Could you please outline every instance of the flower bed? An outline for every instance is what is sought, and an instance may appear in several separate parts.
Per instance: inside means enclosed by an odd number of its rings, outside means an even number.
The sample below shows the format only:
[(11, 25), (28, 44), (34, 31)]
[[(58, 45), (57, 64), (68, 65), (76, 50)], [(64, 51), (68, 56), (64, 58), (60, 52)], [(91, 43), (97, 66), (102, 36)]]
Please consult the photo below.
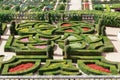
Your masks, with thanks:
[(65, 30), (65, 32), (74, 32), (74, 30), (72, 29), (69, 29)]
[(91, 29), (87, 27), (83, 27), (82, 30), (85, 31), (89, 31)]
[(32, 75), (35, 71), (36, 73), (36, 69), (37, 71), (41, 62), (41, 60), (36, 57), (35, 59), (33, 56), (30, 58), (23, 56), (16, 56), (18, 57), (14, 57), (9, 61), (5, 61), (7, 62), (3, 63), (3, 65), (1, 73), (3, 75), (26, 75), (32, 73)]
[(110, 70), (101, 66), (94, 64), (87, 64), (87, 66), (93, 69), (104, 72), (109, 73), (110, 73)]
[(78, 65), (79, 68), (85, 73), (89, 75), (89, 74), (92, 75), (90, 74), (97, 75), (111, 75), (118, 74), (118, 70), (116, 66), (118, 65), (112, 64), (109, 63), (109, 64), (97, 59), (93, 60), (89, 59), (85, 60), (86, 59), (83, 60), (79, 60), (77, 61)]
[(45, 45), (37, 45), (33, 47), (41, 49), (44, 49), (48, 47)]
[(40, 38), (40, 40), (45, 41), (49, 40), (46, 38), (42, 38), (44, 37)]
[(19, 40), (22, 42), (29, 42), (29, 38), (23, 38)]
[(60, 25), (63, 27), (68, 27), (73, 25), (69, 23), (68, 23), (64, 23)]
[(33, 67), (34, 63), (24, 63), (20, 64), (16, 66), (9, 69), (9, 72), (13, 72), (11, 73), (22, 71), (26, 70), (32, 67)]

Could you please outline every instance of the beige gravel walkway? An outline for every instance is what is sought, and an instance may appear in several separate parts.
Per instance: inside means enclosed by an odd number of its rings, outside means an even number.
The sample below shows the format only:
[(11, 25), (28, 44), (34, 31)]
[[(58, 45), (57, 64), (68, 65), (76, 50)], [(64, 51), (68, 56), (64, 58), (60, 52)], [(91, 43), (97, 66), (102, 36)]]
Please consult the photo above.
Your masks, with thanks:
[(120, 28), (115, 28), (107, 27), (106, 30), (107, 35), (109, 39), (110, 39), (113, 44), (115, 48), (115, 52), (107, 53), (103, 53), (103, 54), (107, 60), (115, 62), (120, 62), (120, 39), (118, 39), (118, 33), (120, 30)]
[(7, 41), (10, 34), (9, 25), (8, 26), (4, 34), (1, 38), (2, 38), (0, 41), (0, 55), (4, 55), (5, 57), (4, 56), (3, 61), (6, 61), (10, 59), (15, 55), (17, 55), (15, 53), (11, 52), (4, 52), (4, 47)]

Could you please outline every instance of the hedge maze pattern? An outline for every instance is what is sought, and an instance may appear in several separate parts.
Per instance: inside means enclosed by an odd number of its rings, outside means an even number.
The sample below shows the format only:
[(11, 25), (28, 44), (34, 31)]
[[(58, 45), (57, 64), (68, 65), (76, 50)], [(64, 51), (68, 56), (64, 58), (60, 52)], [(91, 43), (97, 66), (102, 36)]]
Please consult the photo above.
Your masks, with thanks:
[[(15, 52), (18, 56), (14, 56), (10, 61), (0, 63), (0, 70), (1, 75), (35, 75), (33, 74), (42, 75), (81, 75), (84, 73), (83, 72), (88, 75), (105, 75), (118, 74), (119, 72), (119, 63), (114, 64), (110, 62), (105, 60), (101, 55), (102, 52), (110, 52), (114, 50), (114, 48), (112, 44), (108, 38), (104, 35), (98, 33), (103, 33), (101, 32), (103, 31), (99, 32), (100, 26), (100, 24), (95, 25), (90, 23), (79, 21), (62, 22), (57, 24), (49, 24), (48, 22), (34, 21), (26, 21), (26, 22), (18, 24), (13, 24), (12, 22), (12, 27), (14, 27), (15, 31), (11, 32), (14, 34), (9, 37), (9, 38), (5, 46), (5, 51)], [(63, 51), (64, 60), (53, 60), (55, 44), (58, 44)], [(98, 67), (96, 69), (99, 67), (103, 69), (103, 71), (98, 70), (94, 70), (86, 65), (93, 65)], [(104, 71), (105, 70), (108, 70), (109, 73), (104, 72)], [(32, 67), (27, 67), (27, 65), (29, 65)], [(18, 37), (17, 37), (13, 35), (18, 35)], [(27, 69), (22, 69), (25, 67)], [(23, 68), (19, 67), (23, 66)]]

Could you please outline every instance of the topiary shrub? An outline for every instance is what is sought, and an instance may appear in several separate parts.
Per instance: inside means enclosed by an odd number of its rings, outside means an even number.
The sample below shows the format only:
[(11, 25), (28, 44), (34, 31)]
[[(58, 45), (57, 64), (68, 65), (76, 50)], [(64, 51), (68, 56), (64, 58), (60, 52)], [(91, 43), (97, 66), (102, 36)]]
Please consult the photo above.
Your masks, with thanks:
[(66, 47), (65, 45), (65, 51), (64, 58), (66, 59), (70, 58), (71, 52), (71, 48), (68, 44)]
[(2, 30), (2, 23), (0, 21), (0, 38), (1, 40)]
[(51, 58), (52, 60), (53, 56), (53, 47), (49, 45), (47, 48), (47, 53), (46, 51), (48, 58)]
[(15, 35), (16, 33), (16, 28), (15, 30), (16, 24), (14, 21), (11, 23), (10, 30), (11, 35)]

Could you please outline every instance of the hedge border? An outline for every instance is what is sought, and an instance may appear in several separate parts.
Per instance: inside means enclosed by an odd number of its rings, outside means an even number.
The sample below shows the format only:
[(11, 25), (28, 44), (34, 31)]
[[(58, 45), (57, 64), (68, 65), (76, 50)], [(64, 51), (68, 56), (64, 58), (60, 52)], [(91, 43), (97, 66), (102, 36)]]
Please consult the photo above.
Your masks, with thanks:
[[(35, 60), (31, 60), (27, 59), (29, 60), (25, 59), (27, 60), (23, 59), (25, 60), (19, 60), (19, 61), (12, 64), (11, 63), (9, 64), (5, 64), (2, 71), (2, 75), (22, 75), (30, 73), (36, 71), (36, 69), (38, 69), (41, 61), (39, 60), (37, 60), (33, 59)], [(9, 73), (8, 70), (10, 66), (14, 67), (14, 66), (19, 64), (23, 62), (35, 62), (34, 67), (31, 68), (27, 70), (22, 71), (14, 73)]]
[[(77, 62), (80, 69), (84, 72), (88, 74), (102, 75), (114, 75), (118, 73), (118, 72), (115, 65), (114, 66), (109, 64), (109, 65), (105, 63), (101, 62), (98, 60), (78, 60), (78, 62)], [(95, 62), (95, 64), (106, 67), (106, 68), (110, 68), (111, 73), (107, 73), (96, 70), (90, 68), (86, 66), (84, 62), (93, 62), (91, 63)]]

